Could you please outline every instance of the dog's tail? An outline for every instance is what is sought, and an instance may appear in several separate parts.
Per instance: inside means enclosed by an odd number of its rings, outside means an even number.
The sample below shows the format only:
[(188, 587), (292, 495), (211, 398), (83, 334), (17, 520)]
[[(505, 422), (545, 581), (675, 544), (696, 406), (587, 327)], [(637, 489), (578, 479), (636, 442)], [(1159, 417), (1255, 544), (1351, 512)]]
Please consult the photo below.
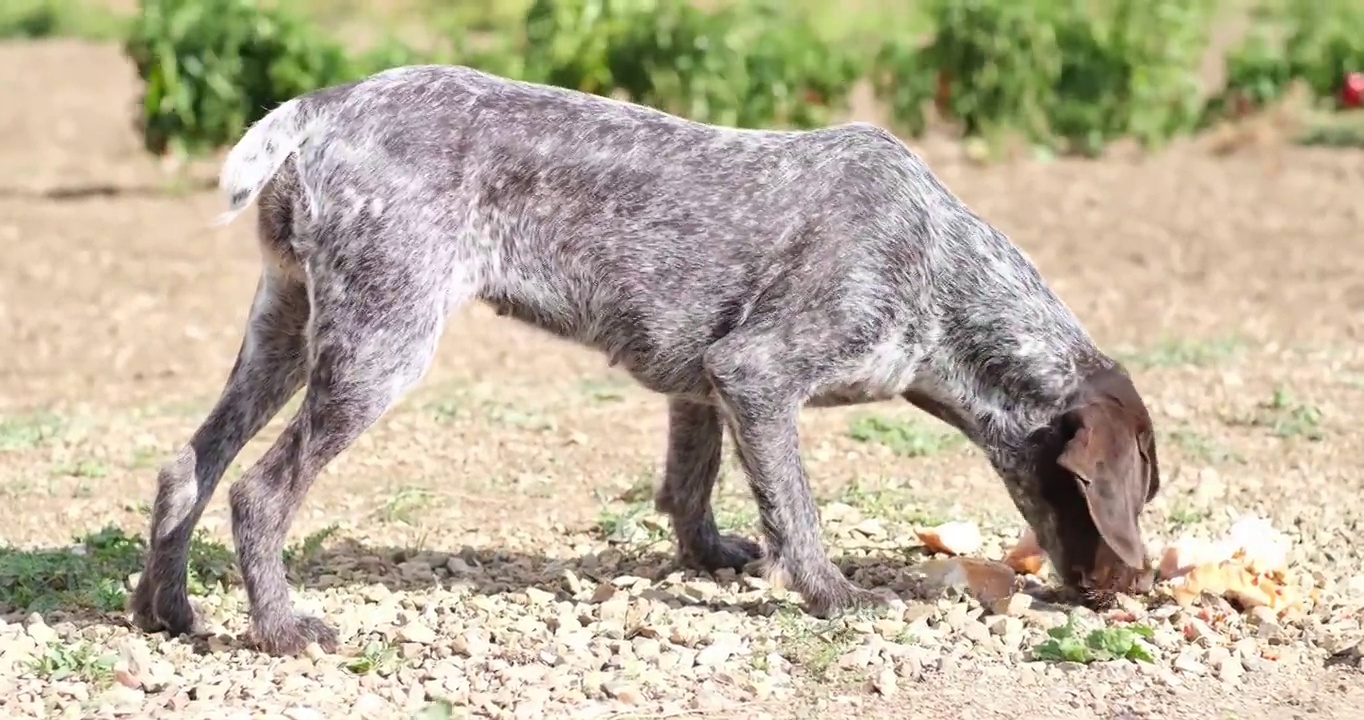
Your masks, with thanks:
[(244, 135), (231, 149), (227, 155), (221, 170), (218, 183), (219, 191), (225, 195), (229, 207), (214, 220), (213, 224), (220, 226), (229, 223), (254, 202), (262, 190), (279, 171), (284, 164), (319, 128), (326, 119), (311, 97), (304, 95), (284, 102), (250, 127)]

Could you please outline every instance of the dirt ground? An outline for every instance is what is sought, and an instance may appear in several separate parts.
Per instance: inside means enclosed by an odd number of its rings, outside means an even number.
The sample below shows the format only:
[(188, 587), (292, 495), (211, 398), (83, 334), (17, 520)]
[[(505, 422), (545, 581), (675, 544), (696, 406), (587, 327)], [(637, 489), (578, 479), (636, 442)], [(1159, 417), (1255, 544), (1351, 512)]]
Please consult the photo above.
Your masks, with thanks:
[[(471, 307), (451, 322), (435, 365), (423, 385), (326, 470), (290, 535), (311, 553), (296, 571), (295, 601), (339, 624), (350, 658), (267, 659), (244, 645), (245, 597), (236, 583), (198, 599), (219, 635), (195, 640), (145, 637), (115, 612), (94, 618), (56, 608), (37, 618), (16, 608), (0, 622), (0, 714), (12, 717), (404, 717), (445, 697), (454, 717), (679, 717), (691, 714), (741, 718), (1355, 718), (1364, 699), (1358, 661), (1364, 586), (1364, 440), (1356, 426), (1364, 407), (1364, 152), (1271, 146), (1215, 158), (1201, 142), (1187, 142), (1152, 158), (1018, 163), (980, 169), (947, 144), (921, 147), (951, 188), (1020, 243), (1103, 346), (1130, 364), (1159, 427), (1164, 487), (1143, 518), (1148, 535), (1222, 532), (1239, 513), (1263, 514), (1294, 541), (1293, 564), (1323, 592), (1307, 618), (1279, 623), (1241, 618), (1191, 625), (1185, 610), (1154, 608), (1156, 662), (1046, 663), (1026, 658), (1042, 627), (999, 625), (968, 600), (905, 595), (904, 617), (818, 623), (754, 579), (672, 573), (666, 525), (646, 501), (664, 453), (664, 403), (609, 370), (599, 357)], [(0, 543), (25, 549), (61, 547), (108, 524), (142, 535), (157, 471), (206, 414), (233, 360), (258, 269), (250, 221), (211, 230), (221, 200), (202, 188), (169, 186), (156, 162), (141, 151), (132, 124), (136, 79), (114, 46), (57, 41), (0, 47), (0, 405)], [(864, 584), (906, 585), (917, 542), (909, 529), (932, 518), (976, 521), (997, 546), (1022, 524), (982, 456), (910, 408), (891, 404), (804, 414), (805, 455), (824, 506), (827, 542)], [(751, 531), (752, 502), (731, 462), (721, 500), (726, 522)], [(896, 454), (896, 440), (858, 440), (852, 430), (869, 413), (904, 431), (916, 449)], [(120, 657), (118, 683), (79, 658), (39, 662), (63, 646)], [(231, 546), (226, 493), (221, 487), (202, 524), (211, 538)], [(281, 416), (238, 457), (224, 487), (273, 441)]]

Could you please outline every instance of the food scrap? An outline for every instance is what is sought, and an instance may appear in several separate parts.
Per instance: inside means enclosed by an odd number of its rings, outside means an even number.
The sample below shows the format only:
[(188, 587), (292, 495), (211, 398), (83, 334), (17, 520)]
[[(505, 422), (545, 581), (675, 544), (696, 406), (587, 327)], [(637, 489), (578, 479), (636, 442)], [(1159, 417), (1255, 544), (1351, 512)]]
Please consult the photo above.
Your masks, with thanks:
[(1222, 597), (1247, 610), (1256, 607), (1266, 607), (1280, 614), (1300, 608), (1306, 597), (1290, 583), (1288, 565), (1289, 541), (1264, 518), (1247, 516), (1234, 523), (1226, 537), (1213, 541), (1184, 536), (1166, 545), (1161, 554), (1158, 571), (1176, 602), (1185, 606), (1191, 605), (1204, 593)]
[(929, 560), (919, 567), (929, 584), (941, 589), (952, 587), (968, 592), (983, 604), (989, 604), (1011, 596), (1017, 588), (1017, 576), (1012, 569), (1000, 562), (979, 558), (957, 557)]
[(979, 551), (982, 545), (981, 533), (974, 523), (958, 521), (945, 523), (933, 528), (915, 531), (928, 550), (934, 553), (951, 556), (927, 561), (919, 567), (928, 583), (939, 588), (953, 587), (968, 592), (985, 605), (1009, 597), (1017, 591), (1024, 576), (1039, 573), (1046, 559), (1029, 530), (1025, 530), (1016, 547), (1009, 551), (1003, 561), (968, 556)]
[(982, 544), (980, 532), (974, 523), (957, 521), (945, 523), (929, 529), (916, 530), (916, 534), (926, 547), (933, 552), (951, 555), (969, 555), (978, 551)]
[(1039, 543), (1033, 530), (1029, 527), (1025, 527), (1015, 544), (1006, 554), (1003, 562), (1017, 573), (1029, 575), (1041, 575), (1047, 558)]

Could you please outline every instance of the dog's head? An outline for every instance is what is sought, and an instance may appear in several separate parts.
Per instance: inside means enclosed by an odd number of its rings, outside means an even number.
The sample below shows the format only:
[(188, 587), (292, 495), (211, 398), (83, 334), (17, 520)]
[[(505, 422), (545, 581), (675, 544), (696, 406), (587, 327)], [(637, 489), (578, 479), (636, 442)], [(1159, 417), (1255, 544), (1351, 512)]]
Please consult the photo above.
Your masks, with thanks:
[(1031, 436), (1025, 477), (1014, 477), (1014, 497), (1068, 591), (1081, 595), (1089, 604), (1102, 605), (1111, 601), (1113, 593), (1149, 590), (1150, 566), (1139, 525), (1139, 515), (1161, 486), (1152, 422), (1147, 409), (1128, 376), (1119, 369), (1105, 369), (1088, 376), (1067, 406), (1050, 425)]

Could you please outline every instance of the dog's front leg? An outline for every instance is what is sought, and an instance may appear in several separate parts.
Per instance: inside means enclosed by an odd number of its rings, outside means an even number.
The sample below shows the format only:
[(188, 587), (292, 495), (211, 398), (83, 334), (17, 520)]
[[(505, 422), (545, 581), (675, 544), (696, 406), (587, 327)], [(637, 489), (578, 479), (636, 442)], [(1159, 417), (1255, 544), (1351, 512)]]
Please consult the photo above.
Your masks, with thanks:
[(759, 545), (743, 537), (721, 534), (716, 525), (712, 504), (712, 495), (722, 461), (723, 426), (715, 407), (679, 398), (669, 400), (669, 435), (665, 477), (655, 499), (656, 508), (670, 516), (677, 540), (679, 559), (683, 565), (709, 571), (725, 568), (740, 569), (762, 556)]
[(707, 350), (705, 364), (722, 414), (727, 422), (759, 508), (761, 523), (767, 546), (765, 556), (769, 578), (802, 594), (811, 615), (825, 618), (859, 606), (885, 605), (890, 597), (854, 586), (828, 557), (819, 535), (819, 517), (800, 454), (797, 423), (805, 381), (794, 368), (781, 367), (781, 350), (771, 346), (777, 339), (751, 333), (734, 333)]

